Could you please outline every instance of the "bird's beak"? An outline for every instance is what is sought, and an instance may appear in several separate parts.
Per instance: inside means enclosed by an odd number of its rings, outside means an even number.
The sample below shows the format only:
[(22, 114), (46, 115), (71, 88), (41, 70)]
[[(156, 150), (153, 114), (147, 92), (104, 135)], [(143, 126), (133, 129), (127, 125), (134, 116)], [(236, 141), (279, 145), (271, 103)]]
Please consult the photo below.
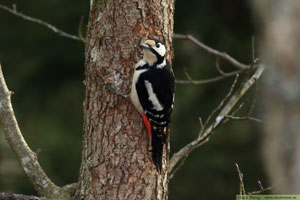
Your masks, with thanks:
[(141, 46), (140, 47), (143, 49), (150, 49), (150, 46), (144, 43), (143, 43), (139, 45)]
[(140, 44), (140, 47), (145, 49), (149, 49), (155, 45), (155, 41), (149, 39), (144, 42), (145, 43)]

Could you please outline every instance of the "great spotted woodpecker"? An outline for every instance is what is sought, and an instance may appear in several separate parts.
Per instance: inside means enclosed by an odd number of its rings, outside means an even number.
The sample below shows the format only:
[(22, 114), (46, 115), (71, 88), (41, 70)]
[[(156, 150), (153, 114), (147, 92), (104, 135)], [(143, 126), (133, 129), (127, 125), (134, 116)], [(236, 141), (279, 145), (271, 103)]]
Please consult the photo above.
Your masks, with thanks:
[(162, 159), (163, 147), (168, 137), (168, 133), (171, 114), (173, 108), (175, 87), (173, 71), (168, 61), (165, 57), (166, 51), (165, 45), (160, 41), (156, 39), (147, 39), (140, 45), (143, 50), (143, 59), (136, 64), (132, 82), (132, 86), (130, 96), (132, 103), (141, 114), (148, 132), (152, 148), (152, 159), (158, 171), (161, 171), (162, 165)]

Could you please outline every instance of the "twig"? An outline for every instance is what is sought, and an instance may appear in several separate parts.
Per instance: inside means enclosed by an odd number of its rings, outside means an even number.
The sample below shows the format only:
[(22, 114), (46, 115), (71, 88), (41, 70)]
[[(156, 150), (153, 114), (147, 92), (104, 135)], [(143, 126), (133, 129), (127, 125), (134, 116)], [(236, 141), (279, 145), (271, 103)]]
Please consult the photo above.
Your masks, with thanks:
[(253, 65), (257, 64), (261, 59), (261, 57), (256, 57), (255, 53), (256, 55), (255, 48), (255, 38), (256, 37), (252, 36), (252, 59)]
[[(203, 127), (205, 128), (207, 126), (211, 119), (214, 114), (221, 109), (224, 104), (232, 94), (232, 93), (237, 82), (239, 76), (237, 74), (236, 77), (230, 88), (229, 92), (227, 94), (222, 100), (218, 106), (212, 111), (205, 122)], [(200, 132), (199, 137), (202, 135), (202, 132)]]
[(258, 186), (259, 184), (260, 190), (259, 191), (249, 192), (248, 193), (249, 195), (258, 194), (264, 193), (264, 192), (272, 190), (274, 186), (272, 186), (265, 188), (262, 186), (261, 181), (258, 181)]
[[(219, 110), (220, 110), (223, 105), (226, 101), (231, 95), (236, 84), (237, 83), (238, 75), (236, 75), (236, 77), (229, 91), (226, 96), (225, 96), (217, 107), (217, 108), (212, 111), (208, 117), (204, 124), (203, 123), (201, 117), (199, 117), (200, 126), (200, 130), (198, 136), (198, 138), (201, 138), (202, 134), (203, 134), (206, 127), (210, 121), (213, 115)], [(171, 175), (173, 175), (182, 167), (184, 163), (187, 158), (188, 154), (187, 154), (180, 162), (172, 172), (171, 170)]]
[(264, 190), (264, 189), (260, 180), (258, 180), (258, 184), (260, 188), (260, 190)]
[(216, 50), (204, 44), (191, 35), (178, 34), (174, 33), (173, 36), (174, 39), (183, 39), (192, 41), (196, 45), (209, 53), (221, 58), (227, 61), (236, 67), (242, 69), (246, 69), (251, 67), (242, 63), (241, 63), (226, 53), (223, 53)]
[(203, 129), (204, 127), (204, 125), (201, 117), (199, 117), (200, 128)]
[(25, 173), (33, 185), (35, 189), (40, 195), (48, 198), (61, 199), (70, 197), (70, 191), (66, 189), (66, 190), (55, 185), (47, 176), (41, 167), (37, 159), (36, 153), (31, 150), (24, 139), (21, 132), (14, 114), (13, 108), (11, 102), (11, 96), (12, 92), (8, 90), (2, 71), (1, 64), (0, 67), (0, 120), (4, 128), (5, 137), (11, 148), (14, 151), (18, 158)]
[(202, 84), (206, 84), (219, 81), (224, 79), (228, 77), (234, 76), (234, 75), (242, 73), (245, 70), (237, 70), (239, 71), (235, 71), (227, 73), (226, 72), (226, 76), (223, 76), (223, 75), (208, 79), (202, 80), (175, 80), (175, 83), (180, 84), (193, 84), (197, 85)]
[(230, 73), (227, 73), (223, 71), (220, 67), (219, 62), (219, 57), (217, 57), (216, 62), (216, 68), (220, 74), (226, 77), (230, 76)]
[(232, 112), (232, 115), (235, 115), (238, 111), (242, 109), (244, 105), (249, 101), (247, 100), (244, 101), (239, 105), (237, 109)]
[(15, 4), (13, 5), (13, 9), (10, 8), (4, 5), (0, 4), (0, 8), (23, 19), (29, 21), (36, 23), (37, 23), (46, 27), (54, 32), (59, 35), (65, 37), (72, 39), (77, 40), (84, 42), (85, 42), (85, 39), (82, 38), (74, 35), (69, 34), (63, 31), (48, 23), (39, 19), (31, 17), (20, 12), (17, 12), (17, 10)]
[(236, 162), (235, 165), (238, 173), (240, 184), (240, 195), (244, 195), (248, 194), (249, 195), (260, 194), (267, 191), (271, 190), (274, 187), (272, 186), (267, 188), (263, 188), (263, 187), (260, 180), (259, 179), (258, 183), (260, 190), (258, 191), (250, 192), (246, 192), (245, 187), (243, 180), (243, 174), (239, 168), (238, 164)]
[(179, 172), (179, 170), (183, 165), (184, 164), (186, 159), (187, 159), (187, 155), (186, 157), (184, 157), (172, 172), (169, 177), (169, 180), (171, 180), (177, 172), (178, 170)]
[(173, 171), (174, 167), (185, 157), (187, 156), (194, 150), (201, 145), (207, 142), (215, 129), (217, 127), (222, 123), (222, 121), (226, 115), (228, 115), (233, 108), (239, 100), (248, 90), (255, 82), (255, 80), (259, 79), (264, 70), (264, 66), (260, 64), (254, 73), (241, 87), (241, 89), (236, 91), (231, 97), (221, 110), (214, 121), (211, 124), (211, 125), (206, 128), (205, 129), (200, 138), (199, 136), (194, 140), (185, 146), (177, 152), (173, 154), (172, 158), (170, 159), (169, 168), (169, 173)]
[(244, 117), (239, 117), (230, 115), (226, 115), (225, 118), (236, 120), (249, 120), (264, 124), (264, 121), (261, 120), (253, 117), (248, 116)]
[(256, 80), (255, 87), (255, 91), (254, 96), (252, 100), (251, 106), (247, 115), (248, 116), (250, 117), (252, 114), (255, 107), (257, 96), (257, 91), (258, 89), (257, 82)]
[(186, 67), (185, 69), (184, 67), (184, 73), (188, 80), (193, 84), (195, 84), (193, 80), (187, 71)]
[(251, 192), (247, 193), (251, 195), (254, 194), (259, 194), (263, 193), (267, 191), (269, 191), (273, 189), (273, 186), (269, 186), (271, 187), (265, 188), (262, 190)]
[(236, 162), (235, 164), (238, 174), (240, 182), (240, 195), (245, 195), (246, 193), (243, 181), (243, 175), (239, 168), (238, 164)]
[(266, 188), (263, 187), (260, 180), (258, 180), (258, 183), (260, 190), (252, 192), (246, 192), (245, 187), (243, 180), (243, 173), (241, 172), (237, 163), (235, 163), (235, 164), (238, 174), (240, 182), (240, 195), (244, 195), (248, 194), (249, 195), (253, 195), (260, 194), (264, 192), (269, 191), (274, 188), (273, 187), (273, 186)]
[(254, 64), (255, 64), (257, 60), (256, 61), (255, 50), (255, 38), (253, 35), (251, 39), (252, 45), (252, 60)]
[(176, 83), (181, 84), (195, 84), (193, 85), (205, 84), (219, 81), (228, 77), (235, 76), (233, 75), (239, 74), (246, 70), (247, 69), (236, 70), (238, 71), (229, 72), (227, 73), (222, 70), (221, 69), (219, 65), (219, 57), (217, 57), (216, 62), (216, 67), (218, 71), (221, 75), (216, 77), (204, 80), (193, 80), (187, 71), (186, 67), (185, 69), (184, 67), (184, 73), (188, 80), (175, 80)]
[(243, 117), (238, 117), (234, 115), (245, 105), (245, 102), (249, 102), (247, 100), (241, 103), (237, 109), (230, 114), (232, 115), (227, 115), (225, 116), (226, 118), (223, 123), (227, 123), (230, 119), (237, 120), (251, 120), (260, 123), (264, 124), (264, 121), (261, 120), (250, 116), (252, 115), (256, 102), (257, 92), (257, 80), (255, 83), (255, 92), (254, 96), (252, 100), (251, 106), (249, 110), (247, 115)]
[(78, 30), (78, 34), (80, 39), (85, 43), (86, 43), (86, 40), (83, 36), (82, 32), (82, 28), (84, 20), (84, 16), (81, 16), (79, 23)]
[[(248, 100), (244, 101), (239, 105), (237, 109), (232, 112), (232, 113), (230, 114), (234, 116), (240, 109), (241, 111), (241, 109), (245, 104), (247, 101)], [(228, 118), (224, 119), (225, 120), (221, 123), (224, 124), (230, 121), (230, 118)]]
[(42, 197), (32, 196), (20, 194), (16, 194), (8, 193), (0, 192), (0, 200), (52, 200), (47, 198)]

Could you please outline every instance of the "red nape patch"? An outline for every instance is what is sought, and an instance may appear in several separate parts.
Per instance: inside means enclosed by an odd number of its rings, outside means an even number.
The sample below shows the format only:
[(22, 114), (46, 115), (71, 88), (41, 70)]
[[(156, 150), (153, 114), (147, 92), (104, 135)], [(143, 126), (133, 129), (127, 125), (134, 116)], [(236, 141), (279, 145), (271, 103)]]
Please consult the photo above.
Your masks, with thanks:
[(145, 114), (142, 115), (143, 119), (143, 120), (148, 132), (149, 139), (150, 141), (151, 135), (151, 125)]

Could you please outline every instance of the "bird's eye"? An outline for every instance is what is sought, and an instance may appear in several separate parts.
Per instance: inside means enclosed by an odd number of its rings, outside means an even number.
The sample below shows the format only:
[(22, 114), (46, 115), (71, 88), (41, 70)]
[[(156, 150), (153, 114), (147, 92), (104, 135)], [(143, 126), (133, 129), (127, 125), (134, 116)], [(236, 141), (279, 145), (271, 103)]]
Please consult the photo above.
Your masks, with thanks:
[(156, 48), (159, 48), (160, 46), (160, 44), (156, 44)]

